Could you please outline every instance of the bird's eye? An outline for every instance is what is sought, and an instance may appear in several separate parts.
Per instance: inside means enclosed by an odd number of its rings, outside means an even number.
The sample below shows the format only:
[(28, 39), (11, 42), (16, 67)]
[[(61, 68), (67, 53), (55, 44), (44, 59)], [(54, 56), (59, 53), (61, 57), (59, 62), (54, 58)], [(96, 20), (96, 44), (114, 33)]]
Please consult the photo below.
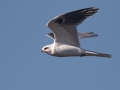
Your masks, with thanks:
[(48, 47), (45, 47), (44, 50), (48, 49)]

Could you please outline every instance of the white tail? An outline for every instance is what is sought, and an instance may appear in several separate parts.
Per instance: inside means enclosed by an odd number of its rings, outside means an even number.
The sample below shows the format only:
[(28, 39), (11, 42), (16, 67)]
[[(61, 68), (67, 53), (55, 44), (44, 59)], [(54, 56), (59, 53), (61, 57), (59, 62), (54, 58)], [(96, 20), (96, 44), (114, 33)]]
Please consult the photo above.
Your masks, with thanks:
[(85, 50), (85, 56), (94, 56), (103, 57), (110, 58), (113, 57), (109, 54), (102, 53), (96, 52)]

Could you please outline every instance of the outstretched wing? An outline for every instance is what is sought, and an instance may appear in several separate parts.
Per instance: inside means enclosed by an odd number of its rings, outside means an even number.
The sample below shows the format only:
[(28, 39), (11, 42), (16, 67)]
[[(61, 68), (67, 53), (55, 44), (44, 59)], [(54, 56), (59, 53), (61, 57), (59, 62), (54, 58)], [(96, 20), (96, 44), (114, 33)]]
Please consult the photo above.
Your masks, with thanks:
[(83, 22), (87, 17), (91, 16), (96, 13), (97, 13), (98, 9), (94, 9), (92, 6), (91, 8), (87, 8), (71, 12), (55, 17), (55, 18), (48, 22), (47, 26), (53, 31), (54, 37), (54, 42), (57, 43), (72, 45), (78, 47), (80, 46), (79, 43), (77, 30), (76, 26)]
[[(95, 34), (93, 33), (95, 32), (79, 32), (78, 35), (79, 40), (80, 39), (93, 37), (97, 37), (99, 35)], [(52, 33), (48, 33), (47, 36), (54, 40), (54, 34)]]
[(83, 38), (96, 37), (99, 35), (95, 34), (93, 33), (95, 32), (81, 32), (77, 34), (79, 35), (78, 36), (81, 40)]

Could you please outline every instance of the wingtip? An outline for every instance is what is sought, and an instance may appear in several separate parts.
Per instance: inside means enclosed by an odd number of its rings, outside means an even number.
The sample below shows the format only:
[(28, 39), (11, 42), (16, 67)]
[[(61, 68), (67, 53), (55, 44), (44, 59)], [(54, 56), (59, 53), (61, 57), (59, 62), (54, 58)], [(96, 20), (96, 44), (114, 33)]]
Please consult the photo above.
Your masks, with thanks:
[(88, 32), (89, 34), (93, 34), (93, 36), (97, 37), (98, 35), (99, 34), (94, 34), (94, 32)]
[(98, 35), (99, 34), (94, 34), (94, 32), (88, 32), (88, 33), (93, 35), (93, 37), (97, 37)]
[(97, 34), (92, 34), (96, 37), (99, 35)]
[(110, 58), (112, 58), (112, 55), (110, 54), (103, 54), (103, 57)]
[(92, 9), (96, 14), (98, 12), (99, 8), (91, 7), (93, 8), (89, 8)]
[(87, 8), (84, 9), (90, 9), (99, 10), (99, 8), (91, 7)]
[(108, 58), (112, 58), (112, 54), (111, 56), (109, 53)]

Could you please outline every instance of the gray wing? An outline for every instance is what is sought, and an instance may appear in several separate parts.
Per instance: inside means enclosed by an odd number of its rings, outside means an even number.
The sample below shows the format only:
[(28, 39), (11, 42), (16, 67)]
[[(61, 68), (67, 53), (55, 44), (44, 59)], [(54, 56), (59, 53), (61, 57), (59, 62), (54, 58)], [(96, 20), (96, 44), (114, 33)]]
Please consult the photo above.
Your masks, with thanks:
[(54, 40), (54, 34), (52, 33), (48, 33), (47, 36)]
[[(78, 35), (79, 40), (80, 39), (92, 37), (97, 37), (99, 35), (95, 34), (93, 33), (95, 32), (79, 32)], [(54, 34), (53, 33), (49, 33), (46, 35), (54, 40)]]
[(56, 17), (50, 21), (48, 22), (47, 26), (53, 31), (54, 37), (54, 39), (55, 37), (54, 42), (65, 44), (72, 45), (78, 47), (80, 46), (78, 38), (78, 35), (76, 26), (83, 22), (87, 17), (91, 16), (96, 13), (97, 13), (98, 9), (94, 9), (92, 6), (91, 8), (87, 8), (79, 10), (78, 10), (64, 14)]
[(77, 34), (79, 35), (78, 36), (81, 40), (83, 38), (96, 37), (99, 35), (95, 34), (93, 33), (95, 32), (81, 32)]
[(73, 25), (78, 25), (84, 21), (84, 20), (90, 16), (91, 16), (96, 13), (97, 13), (99, 9), (98, 8), (90, 7), (91, 8), (86, 8), (74, 11), (64, 14), (60, 16), (56, 19), (56, 23), (57, 22), (60, 24)]

